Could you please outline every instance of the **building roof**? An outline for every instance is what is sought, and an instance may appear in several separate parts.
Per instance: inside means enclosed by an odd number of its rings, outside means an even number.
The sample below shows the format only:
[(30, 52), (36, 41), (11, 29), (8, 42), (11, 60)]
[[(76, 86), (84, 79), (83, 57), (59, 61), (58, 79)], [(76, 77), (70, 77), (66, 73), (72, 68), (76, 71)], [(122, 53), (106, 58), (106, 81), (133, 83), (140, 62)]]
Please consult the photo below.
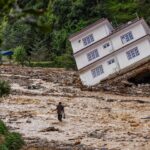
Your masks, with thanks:
[(132, 24), (136, 23), (138, 21), (143, 20), (143, 18), (139, 19), (141, 18), (138, 18), (134, 19), (128, 22), (117, 27), (115, 29), (112, 33), (112, 34), (121, 30), (131, 25)]
[(135, 19), (125, 24), (120, 26), (115, 29), (114, 30), (112, 33), (107, 36), (103, 38), (88, 46), (74, 53), (74, 56), (79, 53), (92, 46), (93, 45), (95, 45), (99, 43), (100, 42), (107, 40), (112, 36), (121, 31), (124, 29), (125, 29), (136, 23), (141, 21), (142, 20), (144, 19)]
[(128, 44), (123, 47), (119, 48), (119, 49), (114, 51), (111, 53), (101, 58), (100, 58), (97, 60), (84, 67), (80, 69), (79, 68), (79, 72), (81, 72), (85, 70), (90, 67), (91, 67), (98, 62), (110, 56), (111, 56), (122, 49), (123, 49), (133, 44), (142, 40), (143, 39), (150, 37), (150, 34), (148, 34), (144, 36)]
[(13, 51), (9, 50), (5, 50), (7, 51), (0, 51), (0, 54), (3, 55), (8, 56), (13, 55)]
[(69, 41), (70, 40), (75, 37), (84, 32), (97, 25), (100, 24), (105, 21), (108, 21), (108, 19), (104, 18), (102, 18), (98, 20), (92, 24), (91, 24), (88, 26), (73, 34), (69, 37)]

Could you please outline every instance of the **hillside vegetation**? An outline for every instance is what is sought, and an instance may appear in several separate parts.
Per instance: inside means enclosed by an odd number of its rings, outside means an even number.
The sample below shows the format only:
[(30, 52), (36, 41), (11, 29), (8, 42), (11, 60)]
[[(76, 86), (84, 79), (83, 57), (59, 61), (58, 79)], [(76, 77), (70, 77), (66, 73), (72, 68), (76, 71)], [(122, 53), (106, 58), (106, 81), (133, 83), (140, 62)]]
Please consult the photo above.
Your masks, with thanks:
[(18, 50), (18, 47), (21, 47), (25, 53), (26, 59), (31, 66), (31, 61), (36, 66), (35, 62), (39, 61), (42, 62), (49, 62), (44, 65), (51, 67), (58, 67), (75, 68), (75, 64), (73, 59), (71, 46), (68, 40), (69, 35), (83, 28), (89, 24), (103, 17), (108, 18), (112, 22), (114, 26), (117, 26), (132, 19), (136, 18), (137, 14), (141, 17), (144, 17), (150, 25), (150, 0), (86, 0), (27, 0), (0, 0), (0, 11), (2, 12), (0, 16), (0, 40), (1, 48), (4, 49)]
[(6, 126), (2, 120), (0, 120), (0, 150), (19, 150), (24, 144), (24, 142), (20, 134), (15, 132), (9, 132), (8, 128)]

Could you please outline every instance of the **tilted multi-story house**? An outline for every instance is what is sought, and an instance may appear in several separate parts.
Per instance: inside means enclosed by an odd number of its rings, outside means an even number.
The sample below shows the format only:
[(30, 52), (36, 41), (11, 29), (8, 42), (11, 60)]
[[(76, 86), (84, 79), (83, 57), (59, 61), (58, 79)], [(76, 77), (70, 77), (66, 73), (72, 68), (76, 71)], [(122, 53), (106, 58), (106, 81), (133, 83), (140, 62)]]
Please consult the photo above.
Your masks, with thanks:
[(150, 56), (150, 29), (144, 19), (138, 19), (131, 21), (124, 25), (114, 29), (110, 22), (106, 19), (101, 19), (96, 22), (92, 24), (78, 32), (70, 36), (69, 40), (70, 40), (73, 50), (74, 55), (79, 72), (81, 80), (83, 84), (89, 86), (97, 84), (102, 80), (108, 77), (109, 75), (119, 71), (130, 66), (139, 61), (145, 58)]

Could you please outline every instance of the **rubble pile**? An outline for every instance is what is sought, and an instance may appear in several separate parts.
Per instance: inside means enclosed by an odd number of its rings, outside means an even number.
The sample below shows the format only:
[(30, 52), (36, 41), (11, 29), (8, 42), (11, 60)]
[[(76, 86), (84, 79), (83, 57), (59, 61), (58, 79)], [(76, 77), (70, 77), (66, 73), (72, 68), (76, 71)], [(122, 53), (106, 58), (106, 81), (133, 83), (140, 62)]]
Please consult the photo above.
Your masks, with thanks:
[(117, 75), (109, 78), (107, 79), (103, 82), (103, 86), (105, 86), (105, 84), (109, 85), (109, 87), (112, 87), (112, 92), (119, 93), (129, 94), (133, 95), (146, 96), (150, 96), (150, 63), (150, 59), (149, 57), (142, 62), (126, 69), (127, 70), (124, 70)]
[(76, 72), (74, 71), (67, 71), (64, 69), (51, 69), (47, 68), (45, 69), (41, 68), (37, 68), (35, 69), (27, 67), (9, 66), (0, 66), (0, 69), (1, 77), (3, 77), (3, 74), (6, 78), (5, 74), (7, 74), (8, 78), (7, 79), (12, 81), (12, 79), (14, 80), (19, 78), (24, 79), (25, 79), (25, 83), (29, 84), (28, 83), (28, 79), (40, 79), (44, 81), (49, 82), (57, 83), (61, 85), (66, 85), (80, 86), (81, 84), (80, 80)]
[(104, 80), (99, 84), (92, 87), (82, 87), (83, 90), (98, 91), (103, 91), (107, 92), (121, 95), (142, 96), (150, 96), (150, 57), (147, 61), (147, 58), (143, 63), (135, 65), (115, 74), (112, 75), (108, 78)]
[[(65, 144), (58, 141), (52, 141), (50, 142), (46, 140), (42, 140), (38, 138), (33, 138), (35, 139), (28, 138), (27, 141), (28, 141), (27, 144), (28, 142), (27, 146), (23, 146), (25, 147), (21, 150), (93, 150), (96, 148), (88, 147), (85, 145), (79, 143), (81, 142), (76, 141), (78, 142), (67, 144), (65, 142)], [(96, 150), (103, 150), (98, 148), (97, 148)], [(105, 150), (109, 150), (107, 149), (102, 149)]]

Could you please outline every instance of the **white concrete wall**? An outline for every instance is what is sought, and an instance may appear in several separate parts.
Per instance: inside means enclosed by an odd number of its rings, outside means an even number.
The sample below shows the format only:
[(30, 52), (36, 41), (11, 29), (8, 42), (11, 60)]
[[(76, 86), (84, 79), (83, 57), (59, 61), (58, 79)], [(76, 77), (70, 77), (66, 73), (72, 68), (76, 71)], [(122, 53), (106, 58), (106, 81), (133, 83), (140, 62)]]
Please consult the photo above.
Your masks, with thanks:
[[(115, 60), (115, 63), (114, 63), (110, 65), (108, 65), (108, 60), (112, 59), (112, 58), (116, 59), (114, 58), (116, 57), (112, 57), (107, 60), (103, 62), (98, 64), (86, 71), (80, 74), (80, 77), (83, 84), (86, 85), (90, 86), (96, 84), (100, 82), (100, 80), (101, 80), (105, 78), (109, 75), (115, 72), (117, 68), (117, 61)], [(99, 76), (95, 78), (93, 78), (91, 71), (93, 69), (99, 66), (102, 65), (103, 67), (104, 73)]]
[[(126, 50), (118, 54), (117, 56), (120, 66), (121, 70), (122, 69), (130, 65), (135, 63), (140, 60), (148, 56), (150, 56), (150, 43), (148, 39), (146, 40), (145, 40), (141, 42), (140, 41), (137, 45), (133, 46)], [(133, 58), (133, 59), (128, 60), (126, 53), (128, 51), (136, 47), (137, 47), (138, 47), (138, 48), (140, 55), (137, 55), (139, 56)]]
[[(95, 29), (89, 32), (88, 31), (83, 35), (81, 35), (83, 36), (73, 41), (71, 41), (72, 48), (74, 53), (77, 53), (75, 52), (79, 51), (84, 48), (88, 46), (90, 45), (88, 45), (84, 46), (82, 39), (87, 36), (91, 34), (93, 34), (94, 40), (94, 42), (93, 43), (109, 35), (111, 31), (110, 31), (111, 29), (107, 26), (109, 25), (106, 24), (102, 25)], [(92, 44), (91, 42), (90, 46)]]
[[(98, 59), (99, 59), (105, 56), (106, 55), (108, 55), (112, 50), (112, 45), (109, 46), (111, 47), (106, 47), (108, 48), (104, 49), (103, 46), (105, 43), (104, 44), (102, 45), (100, 45), (96, 47), (93, 49), (87, 51), (83, 53), (76, 56), (75, 57), (76, 62), (78, 70), (79, 69), (83, 68), (83, 67), (88, 65), (89, 64), (90, 64)], [(88, 61), (87, 54), (92, 51), (94, 50), (97, 49), (99, 54), (99, 58), (98, 56), (97, 58), (90, 61)], [(106, 42), (110, 42), (110, 44), (112, 43), (109, 41), (105, 42), (108, 43)]]
[(106, 74), (104, 73), (101, 75), (95, 78), (93, 78), (91, 71), (93, 69), (100, 65), (102, 65), (105, 73), (105, 67), (104, 63), (100, 63), (102, 64), (99, 64), (92, 68), (88, 70), (83, 73), (80, 74), (80, 77), (83, 85), (91, 86), (92, 85), (99, 83), (100, 80), (106, 77)]
[[(144, 36), (145, 34), (146, 36), (146, 31), (144, 29), (143, 25), (141, 24), (138, 25), (133, 27), (127, 30), (126, 30), (120, 34), (115, 36), (116, 37), (112, 37), (111, 39), (114, 50), (116, 50), (134, 41)], [(124, 44), (122, 42), (120, 37), (125, 34), (129, 32), (131, 31), (133, 35), (133, 40), (130, 41)]]
[[(113, 37), (109, 40), (99, 45), (92, 49), (86, 51), (82, 53), (75, 56), (76, 64), (77, 64), (77, 68), (80, 69), (99, 59), (107, 55), (113, 51), (114, 51), (134, 41), (144, 36), (145, 34), (146, 36), (146, 33), (142, 24), (140, 24), (138, 25), (133, 27), (129, 30), (126, 30), (120, 34), (117, 34), (117, 35)], [(134, 39), (124, 44), (122, 42), (120, 37), (126, 33), (130, 32), (128, 31), (131, 31), (133, 35)], [(88, 52), (95, 50), (93, 49), (98, 49), (99, 55), (101, 55), (97, 58), (91, 61), (88, 61), (87, 57), (87, 53), (90, 53)], [(103, 45), (108, 42), (110, 43), (110, 47), (108, 47), (104, 49), (103, 46)]]
[[(118, 67), (117, 60), (120, 66), (120, 69), (123, 69), (143, 59), (146, 57), (150, 56), (150, 43), (149, 39), (147, 39), (145, 40), (140, 42), (136, 45), (122, 51), (115, 56), (113, 56), (104, 61), (99, 63), (93, 67), (86, 71), (80, 74), (80, 77), (83, 84), (89, 86), (94, 85), (98, 83), (103, 79), (107, 77), (111, 74), (115, 72), (119, 69)], [(140, 55), (130, 60), (128, 60), (126, 53), (128, 51), (135, 47), (139, 47), (138, 48)], [(95, 78), (92, 77), (92, 75), (91, 70), (95, 68), (100, 65), (102, 65), (104, 70), (104, 73), (101, 75)], [(115, 63), (108, 65), (107, 61), (111, 59), (114, 58), (116, 59)]]

